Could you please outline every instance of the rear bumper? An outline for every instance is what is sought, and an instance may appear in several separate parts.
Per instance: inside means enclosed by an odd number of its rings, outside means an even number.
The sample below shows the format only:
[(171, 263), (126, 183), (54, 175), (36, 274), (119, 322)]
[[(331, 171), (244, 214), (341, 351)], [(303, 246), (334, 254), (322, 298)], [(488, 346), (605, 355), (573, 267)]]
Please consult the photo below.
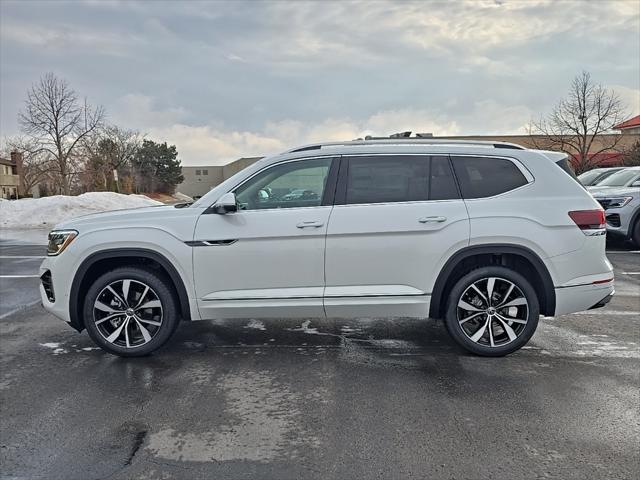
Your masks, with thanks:
[(609, 303), (615, 294), (615, 291), (613, 291), (597, 303), (590, 308), (590, 310), (604, 307), (605, 305)]
[(556, 307), (555, 316), (573, 313), (601, 307), (610, 301), (615, 291), (613, 280), (609, 283), (605, 284), (599, 284), (581, 285), (557, 288), (555, 289), (556, 295)]

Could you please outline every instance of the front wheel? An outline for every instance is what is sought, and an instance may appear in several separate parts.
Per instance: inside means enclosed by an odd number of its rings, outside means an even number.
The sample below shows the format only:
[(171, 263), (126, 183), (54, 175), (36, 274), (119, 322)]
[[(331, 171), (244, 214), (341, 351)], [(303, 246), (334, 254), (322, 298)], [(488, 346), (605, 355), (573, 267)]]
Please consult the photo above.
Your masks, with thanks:
[(527, 343), (536, 330), (539, 317), (539, 304), (536, 292), (529, 282), (520, 274), (508, 268), (500, 266), (489, 266), (473, 270), (456, 282), (448, 298), (445, 321), (448, 332), (457, 343), (470, 352), (483, 356), (503, 356), (518, 350)]
[(87, 293), (83, 309), (85, 326), (90, 337), (103, 349), (116, 355), (128, 357), (147, 355), (161, 346), (170, 338), (178, 324), (178, 311), (175, 298), (167, 280), (161, 275), (150, 269), (135, 267), (126, 267), (116, 269), (101, 276), (92, 284)]

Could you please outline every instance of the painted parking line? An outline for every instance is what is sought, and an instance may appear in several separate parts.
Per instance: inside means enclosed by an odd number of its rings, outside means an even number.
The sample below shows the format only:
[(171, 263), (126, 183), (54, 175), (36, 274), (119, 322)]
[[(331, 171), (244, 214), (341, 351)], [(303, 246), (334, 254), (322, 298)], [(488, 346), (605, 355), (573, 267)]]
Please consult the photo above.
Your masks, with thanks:
[(36, 259), (45, 258), (47, 257), (43, 255), (0, 255), (0, 259), (10, 259), (14, 258), (19, 259), (28, 259), (32, 258)]
[(629, 275), (640, 275), (640, 272), (619, 272), (620, 274)]
[(0, 275), (0, 278), (39, 278), (39, 275), (35, 274), (36, 275)]

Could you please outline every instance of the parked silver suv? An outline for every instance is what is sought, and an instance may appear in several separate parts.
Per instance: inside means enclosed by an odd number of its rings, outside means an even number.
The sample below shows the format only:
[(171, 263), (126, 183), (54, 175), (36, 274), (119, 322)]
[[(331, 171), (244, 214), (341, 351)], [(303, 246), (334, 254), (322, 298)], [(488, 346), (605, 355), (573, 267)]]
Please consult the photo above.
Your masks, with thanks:
[(608, 235), (625, 240), (631, 240), (640, 248), (640, 167), (630, 167), (613, 174), (605, 180), (594, 187), (589, 188), (594, 197), (605, 209)]

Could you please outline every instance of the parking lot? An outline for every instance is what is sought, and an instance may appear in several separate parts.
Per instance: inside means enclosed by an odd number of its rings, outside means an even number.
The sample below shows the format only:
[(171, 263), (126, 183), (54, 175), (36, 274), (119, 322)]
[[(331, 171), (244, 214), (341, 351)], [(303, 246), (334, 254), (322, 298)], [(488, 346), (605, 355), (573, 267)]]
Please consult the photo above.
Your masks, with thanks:
[(250, 478), (273, 479), (427, 478), (431, 479), (636, 478), (639, 470), (640, 420), (640, 252), (614, 245), (607, 254), (615, 267), (617, 295), (606, 308), (558, 318), (544, 318), (528, 347), (506, 358), (482, 358), (469, 355), (453, 345), (440, 322), (378, 319), (309, 321), (297, 320), (196, 322), (182, 325), (169, 345), (150, 358), (119, 359), (96, 348), (85, 333), (78, 334), (38, 306), (37, 269), (45, 250), (39, 238), (19, 235), (0, 241), (0, 343), (1, 372), (0, 477), (8, 479)]

